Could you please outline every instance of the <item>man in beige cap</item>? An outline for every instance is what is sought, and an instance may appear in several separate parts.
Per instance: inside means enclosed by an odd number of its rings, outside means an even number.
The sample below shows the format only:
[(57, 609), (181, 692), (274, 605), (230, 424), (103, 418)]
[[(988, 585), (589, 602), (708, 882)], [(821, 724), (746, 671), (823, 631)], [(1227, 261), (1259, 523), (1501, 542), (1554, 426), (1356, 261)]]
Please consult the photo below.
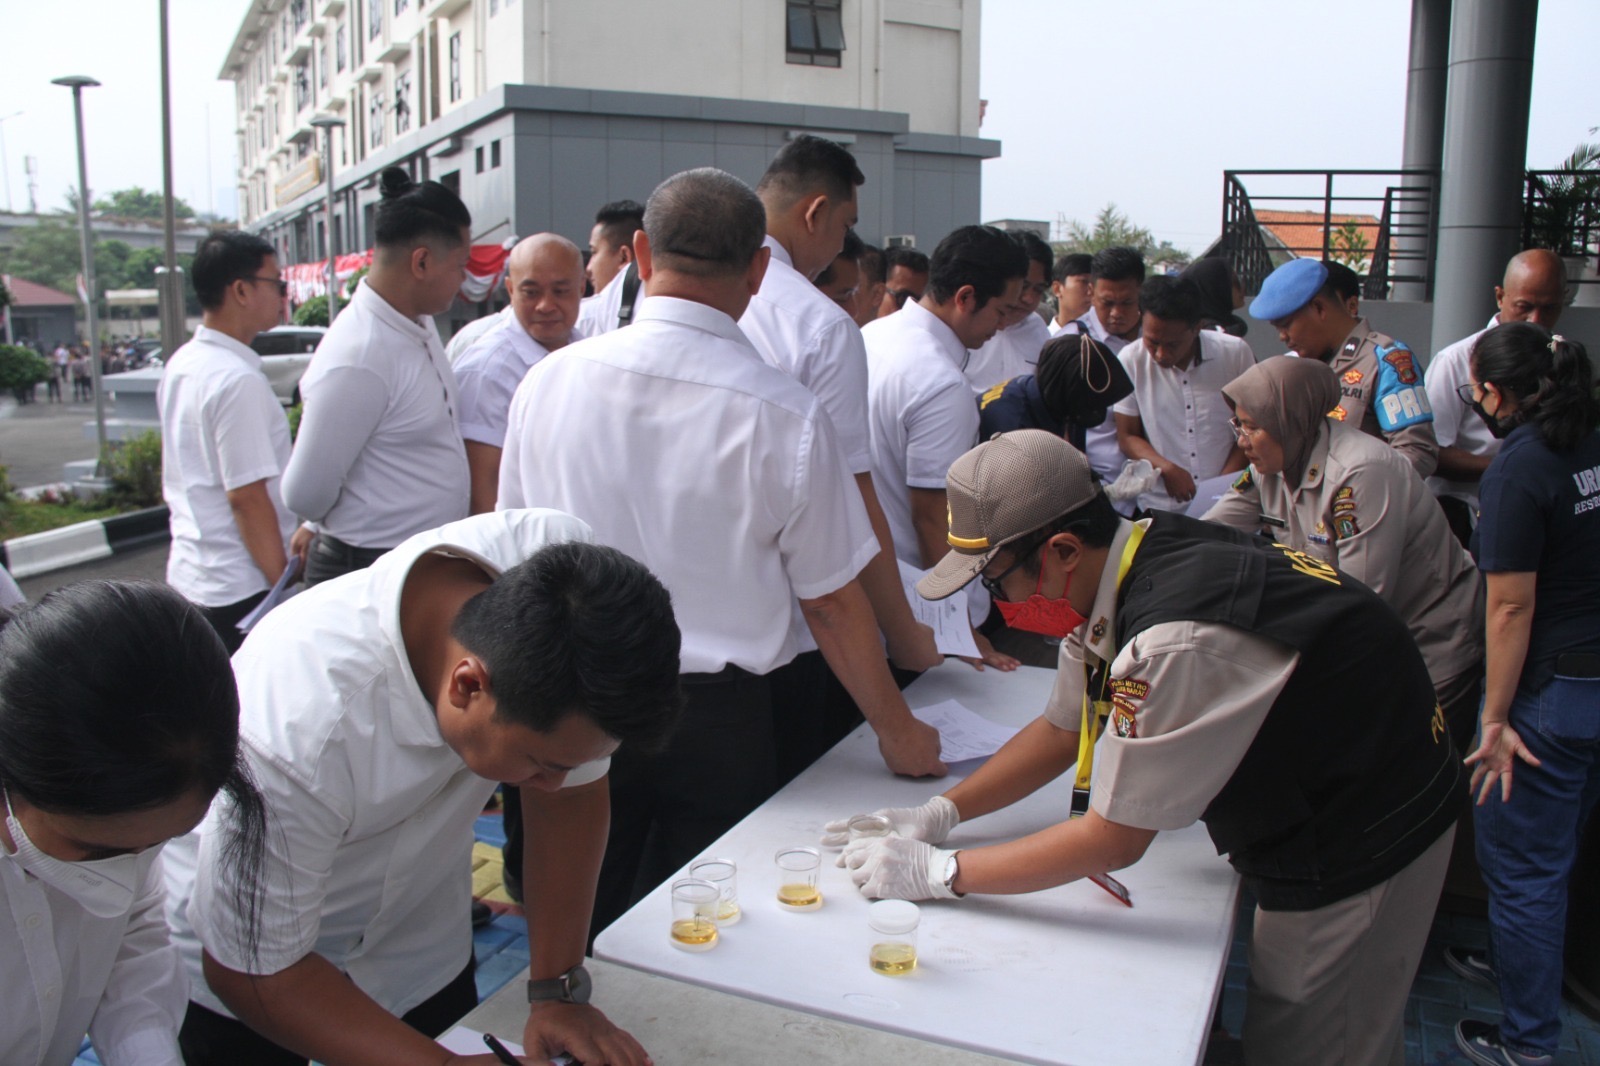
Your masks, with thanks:
[[(1159, 831), (1201, 822), (1257, 895), (1244, 1038), (1247, 1062), (1401, 1063), (1404, 1004), (1438, 897), (1465, 785), (1423, 662), (1399, 618), (1369, 590), (1319, 559), (1225, 528), (1167, 512), (1133, 523), (1116, 515), (1081, 453), (1052, 433), (1024, 429), (984, 443), (957, 460), (948, 474), (950, 552), (918, 588), (927, 598), (941, 598), (980, 577), (1011, 625), (1063, 638), (1056, 686), (1043, 714), (964, 781), (920, 807), (888, 810), (897, 835), (850, 843), (841, 858), (865, 896), (918, 899), (1029, 892), (1132, 865)], [(962, 850), (937, 848), (959, 823), (1012, 804), (1077, 762), (1082, 785), (1092, 756), (1097, 763), (1087, 813), (1012, 842)]]

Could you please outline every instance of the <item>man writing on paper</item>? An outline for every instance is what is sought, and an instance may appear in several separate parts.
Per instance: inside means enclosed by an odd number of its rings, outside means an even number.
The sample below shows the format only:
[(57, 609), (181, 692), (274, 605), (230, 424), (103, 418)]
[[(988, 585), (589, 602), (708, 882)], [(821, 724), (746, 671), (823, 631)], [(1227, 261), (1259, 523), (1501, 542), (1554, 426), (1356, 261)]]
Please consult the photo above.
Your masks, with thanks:
[[(1250, 952), (1251, 978), (1243, 1038), (1250, 1062), (1401, 1063), (1404, 1000), (1431, 922), (1464, 794), (1461, 767), (1439, 713), (1426, 667), (1398, 616), (1371, 592), (1323, 562), (1231, 530), (1166, 512), (1132, 523), (1115, 514), (1081, 453), (1055, 435), (1024, 429), (983, 444), (956, 461), (948, 477), (951, 552), (919, 586), (924, 595), (939, 598), (981, 577), (1010, 625), (1063, 638), (1056, 686), (1043, 714), (963, 782), (919, 808), (886, 810), (899, 835), (850, 843), (841, 858), (867, 896), (920, 899), (1031, 892), (1132, 865), (1160, 831), (1204, 821), (1218, 849), (1248, 881), (1259, 900)], [(963, 850), (938, 848), (956, 825), (1014, 803), (1079, 762), (1079, 785), (1088, 786), (1090, 757), (1098, 759), (1088, 813), (1008, 843)], [(1094, 747), (1103, 714), (1110, 726)]]

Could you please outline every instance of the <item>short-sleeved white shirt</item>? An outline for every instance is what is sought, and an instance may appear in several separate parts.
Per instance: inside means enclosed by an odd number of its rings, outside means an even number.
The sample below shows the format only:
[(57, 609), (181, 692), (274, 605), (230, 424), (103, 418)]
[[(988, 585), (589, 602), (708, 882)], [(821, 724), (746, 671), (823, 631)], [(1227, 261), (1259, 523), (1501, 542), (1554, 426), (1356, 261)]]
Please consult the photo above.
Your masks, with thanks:
[[(577, 328), (584, 337), (596, 336), (617, 329), (625, 278), (627, 271), (626, 266), (617, 272), (604, 288), (581, 301)], [(636, 296), (635, 311), (635, 321), (640, 307), (646, 296), (642, 283)]]
[(248, 346), (223, 333), (201, 325), (191, 341), (179, 348), (167, 364), (157, 391), (163, 441), (163, 497), (169, 509), (172, 540), (167, 566), (167, 582), (194, 603), (209, 607), (229, 606), (271, 586), (248, 552), (228, 501), (227, 492), (263, 480), (276, 512), (280, 535), (286, 543), (294, 529), (294, 518), (281, 502), (280, 479), (290, 457), (291, 442), (286, 416), (262, 370), (261, 357)]
[(509, 316), (475, 341), (454, 366), (460, 400), (461, 433), (464, 439), (498, 448), (503, 447), (507, 416), (512, 396), (528, 369), (549, 354), (549, 350), (531, 336), (515, 316)]
[[(1490, 434), (1486, 425), (1460, 398), (1457, 390), (1460, 385), (1470, 382), (1470, 359), (1472, 349), (1487, 330), (1499, 324), (1498, 313), (1485, 329), (1449, 345), (1438, 352), (1425, 370), (1425, 386), (1433, 413), (1433, 429), (1439, 448), (1455, 447), (1474, 455), (1492, 457), (1498, 453), (1501, 443)], [(1427, 478), (1427, 485), (1436, 495), (1453, 497), (1467, 502), (1475, 514), (1478, 508), (1477, 482), (1454, 481), (1435, 475)]]
[(794, 268), (788, 251), (769, 235), (764, 243), (771, 251), (771, 259), (761, 287), (739, 322), (740, 328), (768, 364), (789, 374), (816, 395), (830, 418), (852, 475), (871, 470), (868, 440), (866, 355), (860, 329), (838, 304), (827, 297)]
[(978, 407), (962, 370), (969, 352), (946, 323), (915, 301), (908, 301), (899, 312), (874, 321), (862, 330), (868, 354), (868, 403), (874, 485), (888, 521), (898, 557), (914, 567), (923, 568), (908, 492), (913, 488), (944, 490), (946, 474), (954, 461), (975, 445), (978, 428)]
[(861, 498), (820, 401), (798, 382), (766, 364), (729, 315), (698, 303), (656, 295), (640, 305), (630, 327), (574, 343), (544, 359), (528, 373), (513, 399), (499, 482), (498, 507), (552, 506), (576, 515), (593, 526), (597, 539), (643, 562), (668, 586), (683, 637), (680, 668), (686, 673), (714, 673), (731, 664), (761, 675), (793, 659), (798, 646), (789, 622), (794, 598), (812, 599), (837, 591), (854, 578), (879, 550)]
[(100, 1061), (118, 1066), (173, 1066), (181, 1060), (176, 1038), (188, 1004), (188, 986), (162, 916), (163, 892), (160, 856), (152, 855), (129, 914), (108, 918), (96, 918), (65, 893), (36, 879), (0, 844), (0, 959), (7, 960), (0, 968), (0, 1061), (9, 1066), (60, 1066), (73, 1061), (87, 1031)]
[(1017, 323), (999, 331), (980, 348), (971, 351), (964, 372), (973, 392), (980, 395), (993, 386), (1022, 375), (1035, 373), (1042, 348), (1053, 338), (1050, 329), (1037, 314), (1030, 313)]
[[(1236, 442), (1229, 420), (1232, 413), (1220, 390), (1255, 364), (1253, 355), (1244, 341), (1212, 330), (1198, 333), (1200, 350), (1186, 369), (1160, 367), (1148, 353), (1141, 338), (1124, 347), (1118, 355), (1133, 384), (1135, 391), (1114, 406), (1115, 414), (1140, 417), (1146, 439), (1158, 454), (1188, 471), (1196, 482), (1219, 475)], [(1183, 510), (1188, 506), (1172, 499), (1159, 482), (1153, 491), (1140, 495), (1140, 505), (1146, 509)]]
[(293, 455), (290, 468), (318, 462), (303, 446), (305, 430), (315, 419), (339, 417), (335, 394), (322, 409), (323, 387), (332, 371), (355, 369), (387, 398), (387, 406), (375, 430), (349, 470), (338, 497), (325, 516), (311, 515), (325, 532), (349, 544), (367, 548), (393, 547), (410, 536), (465, 517), (469, 511), (470, 475), (458, 419), (459, 405), (456, 383), (431, 320), (411, 319), (398, 311), (363, 282), (318, 345), (300, 385), (303, 400), (302, 445)]
[[(230, 970), (275, 974), (314, 952), (333, 964), (382, 1007), (398, 1016), (423, 1001), (464, 968), (470, 949), (470, 858), (473, 823), (497, 785), (474, 774), (440, 736), (436, 711), (413, 674), (400, 625), (400, 598), (407, 575), (420, 555), (437, 550), (467, 557), (496, 575), (552, 543), (592, 540), (588, 527), (570, 516), (550, 511), (511, 511), (478, 515), (411, 538), (368, 568), (319, 585), (276, 609), (259, 624), (233, 660), (241, 697), (241, 746), (268, 808), (267, 856), (261, 875), (260, 951), (253, 963), (244, 950), (234, 898), (234, 872), (220, 853), (227, 799), (217, 802), (198, 831), (170, 843), (165, 857), (169, 924), (189, 972), (193, 1001), (227, 1014), (200, 974), (201, 947)], [(610, 760), (597, 760), (568, 775), (566, 788), (596, 780), (608, 770)]]
[[(1106, 421), (1099, 426), (1087, 430), (1085, 453), (1094, 472), (1107, 482), (1114, 480), (1121, 471), (1125, 460), (1117, 441), (1114, 416), (1108, 412)], [(1064, 333), (1088, 333), (1093, 339), (1102, 343), (1114, 354), (1118, 354), (1130, 343), (1127, 339), (1109, 334), (1100, 321), (1093, 308), (1057, 332), (1058, 336)]]
[(454, 367), (472, 345), (486, 333), (500, 325), (508, 318), (513, 317), (512, 309), (509, 305), (494, 314), (481, 317), (466, 324), (452, 336), (445, 348), (447, 359)]

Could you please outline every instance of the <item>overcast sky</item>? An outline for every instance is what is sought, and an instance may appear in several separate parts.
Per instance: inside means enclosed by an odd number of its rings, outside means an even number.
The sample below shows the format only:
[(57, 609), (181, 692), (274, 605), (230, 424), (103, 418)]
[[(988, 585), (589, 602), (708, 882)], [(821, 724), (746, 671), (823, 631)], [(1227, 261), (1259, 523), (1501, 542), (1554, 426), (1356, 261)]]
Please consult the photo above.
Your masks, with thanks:
[[(984, 0), (981, 93), (989, 102), (982, 135), (1003, 141), (1003, 156), (984, 164), (983, 218), (1088, 219), (1109, 200), (1174, 245), (1198, 251), (1220, 228), (1221, 171), (1231, 168), (1393, 168), (1400, 164), (1410, 4), (1403, 0), (1232, 0), (1204, 3), (1193, 0)], [(161, 188), (157, 0), (0, 0), (0, 30), (9, 47), (0, 71), (0, 117), (23, 112), (0, 123), (10, 206), (22, 212), (30, 204), (23, 157), (37, 158), (39, 208), (60, 208), (76, 179), (70, 91), (48, 84), (63, 74), (89, 74), (104, 85), (84, 92), (91, 187), (97, 195), (129, 185)], [(198, 211), (235, 215), (232, 87), (215, 79), (248, 0), (171, 0), (176, 192)], [(1541, 0), (1528, 158), (1537, 167), (1554, 166), (1600, 122), (1600, 1)]]

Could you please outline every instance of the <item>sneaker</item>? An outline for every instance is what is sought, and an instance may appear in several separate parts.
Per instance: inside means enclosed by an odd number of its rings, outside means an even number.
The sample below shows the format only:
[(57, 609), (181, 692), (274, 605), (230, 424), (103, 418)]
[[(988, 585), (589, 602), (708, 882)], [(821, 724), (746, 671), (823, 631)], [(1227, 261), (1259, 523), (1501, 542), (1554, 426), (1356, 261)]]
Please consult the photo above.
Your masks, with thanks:
[(1486, 956), (1462, 947), (1451, 946), (1443, 949), (1443, 960), (1449, 969), (1459, 976), (1473, 983), (1492, 989), (1498, 990), (1497, 976), (1492, 965)]
[(1486, 1066), (1550, 1066), (1553, 1062), (1553, 1056), (1548, 1054), (1533, 1054), (1514, 1051), (1502, 1043), (1498, 1026), (1489, 1022), (1468, 1019), (1458, 1022), (1455, 1030), (1457, 1047), (1473, 1062)]

